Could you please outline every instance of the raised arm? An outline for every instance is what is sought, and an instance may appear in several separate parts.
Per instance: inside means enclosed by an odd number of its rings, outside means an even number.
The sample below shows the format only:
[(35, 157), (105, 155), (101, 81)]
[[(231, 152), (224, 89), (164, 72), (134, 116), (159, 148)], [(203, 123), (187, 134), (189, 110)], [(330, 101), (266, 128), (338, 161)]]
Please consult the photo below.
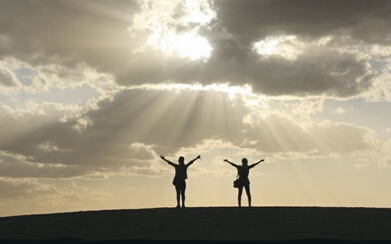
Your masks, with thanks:
[(239, 166), (231, 162), (227, 159), (224, 159), (224, 161), (230, 164), (235, 167), (237, 167)]
[(201, 158), (201, 157), (199, 154), (197, 157), (187, 163), (188, 167), (189, 166), (195, 162), (196, 160)]
[(170, 161), (166, 159), (165, 158), (165, 157), (161, 155), (160, 158), (162, 159), (170, 165), (173, 166), (175, 166), (175, 164)]
[(264, 159), (261, 159), (261, 160), (249, 166), (249, 168), (255, 167), (255, 166), (264, 161)]

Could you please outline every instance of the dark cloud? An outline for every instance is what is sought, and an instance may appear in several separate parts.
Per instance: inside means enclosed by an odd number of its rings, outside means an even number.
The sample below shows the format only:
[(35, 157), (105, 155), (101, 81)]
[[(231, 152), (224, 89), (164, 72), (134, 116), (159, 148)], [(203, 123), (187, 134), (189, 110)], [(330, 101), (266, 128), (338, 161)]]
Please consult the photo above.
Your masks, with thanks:
[(111, 72), (122, 65), (128, 57), (123, 53), (130, 53), (136, 39), (131, 39), (127, 28), (131, 25), (133, 14), (139, 10), (137, 1), (109, 1), (105, 0), (91, 1), (60, 1), (56, 0), (50, 1), (34, 1), (24, 0), (19, 2), (9, 1), (2, 1), (0, 11), (0, 34), (7, 36), (11, 44), (4, 48), (0, 47), (0, 57), (10, 55), (19, 59), (33, 63), (45, 63), (58, 61), (71, 66), (81, 62), (85, 62), (100, 70)]
[[(391, 3), (380, 0), (370, 1), (360, 0), (356, 1), (342, 0), (321, 1), (303, 0), (294, 1), (284, 0), (262, 0), (258, 1), (248, 0), (241, 1), (229, 0), (222, 1), (214, 1), (214, 5), (216, 10), (219, 23), (231, 33), (245, 44), (250, 44), (252, 41), (262, 39), (267, 36), (282, 33), (311, 37), (316, 39), (323, 36), (338, 34), (342, 31), (345, 35), (351, 35), (359, 41), (364, 41), (370, 43), (381, 43), (388, 44), (390, 38), (387, 31), (390, 27), (391, 19), (390, 13), (391, 9)], [(366, 30), (371, 30), (369, 34)], [(375, 36), (371, 35), (376, 32)]]
[(252, 86), (256, 90), (267, 94), (276, 95), (283, 95), (287, 94), (300, 96), (313, 95), (325, 95), (335, 97), (348, 97), (357, 95), (369, 89), (372, 85), (371, 78), (375, 77), (375, 73), (371, 70), (367, 61), (363, 60), (359, 61), (356, 54), (342, 53), (332, 50), (326, 50), (315, 50), (298, 56), (298, 59), (294, 62), (277, 58), (273, 58), (262, 61), (249, 72)]
[(139, 70), (134, 70), (133, 74), (148, 75), (149, 80), (144, 77), (142, 80), (149, 81), (160, 81), (164, 76), (165, 80), (174, 81), (181, 83), (200, 82), (207, 85), (214, 82), (221, 83), (229, 82), (232, 85), (241, 85), (248, 84), (252, 86), (254, 92), (275, 96), (284, 95), (294, 95), (298, 96), (317, 95), (324, 95), (338, 97), (348, 97), (357, 95), (369, 89), (372, 85), (372, 80), (375, 76), (375, 72), (371, 70), (369, 63), (364, 60), (358, 60), (357, 54), (349, 53), (340, 53), (334, 50), (321, 49), (315, 50), (311, 50), (307, 53), (299, 55), (296, 61), (287, 60), (277, 57), (272, 57), (267, 59), (263, 59), (253, 52), (233, 47), (215, 49), (207, 62), (197, 61), (187, 62), (182, 64), (178, 63), (177, 64), (171, 63), (167, 66), (163, 65), (151, 66), (157, 68), (148, 73), (143, 71), (143, 67)]

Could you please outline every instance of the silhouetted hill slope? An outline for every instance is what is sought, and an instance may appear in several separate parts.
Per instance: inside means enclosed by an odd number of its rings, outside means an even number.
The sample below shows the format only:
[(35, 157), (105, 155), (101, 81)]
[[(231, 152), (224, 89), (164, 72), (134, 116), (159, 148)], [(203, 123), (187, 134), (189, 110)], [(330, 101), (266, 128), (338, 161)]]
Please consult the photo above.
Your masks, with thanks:
[(85, 240), (222, 240), (280, 240), (313, 239), (360, 240), (391, 240), (391, 209), (363, 208), (333, 208), (311, 207), (258, 207), (248, 208), (226, 207), (202, 207), (181, 209), (169, 208), (95, 211), (7, 217), (0, 218), (0, 239), (21, 239), (38, 240), (62, 238), (77, 238)]

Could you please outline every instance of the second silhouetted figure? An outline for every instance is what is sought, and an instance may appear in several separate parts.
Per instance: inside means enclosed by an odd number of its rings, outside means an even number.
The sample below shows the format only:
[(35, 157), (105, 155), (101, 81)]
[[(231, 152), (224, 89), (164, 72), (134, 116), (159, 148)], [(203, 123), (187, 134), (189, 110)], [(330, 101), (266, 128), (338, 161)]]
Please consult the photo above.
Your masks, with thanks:
[(246, 158), (242, 158), (242, 165), (237, 165), (233, 163), (226, 159), (224, 159), (224, 161), (230, 164), (236, 168), (237, 168), (238, 174), (238, 178), (235, 182), (236, 185), (233, 186), (238, 187), (238, 204), (240, 208), (241, 206), (241, 197), (243, 189), (244, 186), (247, 194), (249, 207), (251, 207), (251, 200), (250, 185), (249, 187), (250, 182), (248, 178), (249, 172), (249, 170), (260, 163), (264, 161), (264, 159), (262, 159), (256, 163), (252, 164), (253, 165), (248, 165), (248, 162)]
[(179, 164), (175, 164), (168, 160), (163, 157), (165, 156), (160, 156), (161, 158), (162, 159), (175, 168), (175, 175), (173, 181), (173, 185), (175, 186), (176, 192), (177, 208), (181, 207), (180, 206), (180, 197), (182, 197), (182, 206), (184, 209), (185, 205), (185, 196), (186, 184), (185, 180), (187, 179), (187, 169), (192, 163), (198, 159), (202, 158), (199, 154), (196, 158), (190, 161), (186, 164), (184, 162), (184, 157), (180, 156), (178, 160)]

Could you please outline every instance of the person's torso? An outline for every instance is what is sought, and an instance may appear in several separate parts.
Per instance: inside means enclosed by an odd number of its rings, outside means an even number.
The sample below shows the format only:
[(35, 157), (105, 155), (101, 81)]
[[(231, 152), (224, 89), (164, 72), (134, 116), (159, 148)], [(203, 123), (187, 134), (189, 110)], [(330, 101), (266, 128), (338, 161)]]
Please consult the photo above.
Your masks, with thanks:
[(183, 180), (187, 179), (187, 166), (185, 165), (177, 165), (175, 168), (175, 177), (181, 180)]
[(248, 178), (249, 172), (249, 167), (247, 166), (242, 165), (237, 168), (238, 170), (238, 172), (239, 178), (243, 179)]

